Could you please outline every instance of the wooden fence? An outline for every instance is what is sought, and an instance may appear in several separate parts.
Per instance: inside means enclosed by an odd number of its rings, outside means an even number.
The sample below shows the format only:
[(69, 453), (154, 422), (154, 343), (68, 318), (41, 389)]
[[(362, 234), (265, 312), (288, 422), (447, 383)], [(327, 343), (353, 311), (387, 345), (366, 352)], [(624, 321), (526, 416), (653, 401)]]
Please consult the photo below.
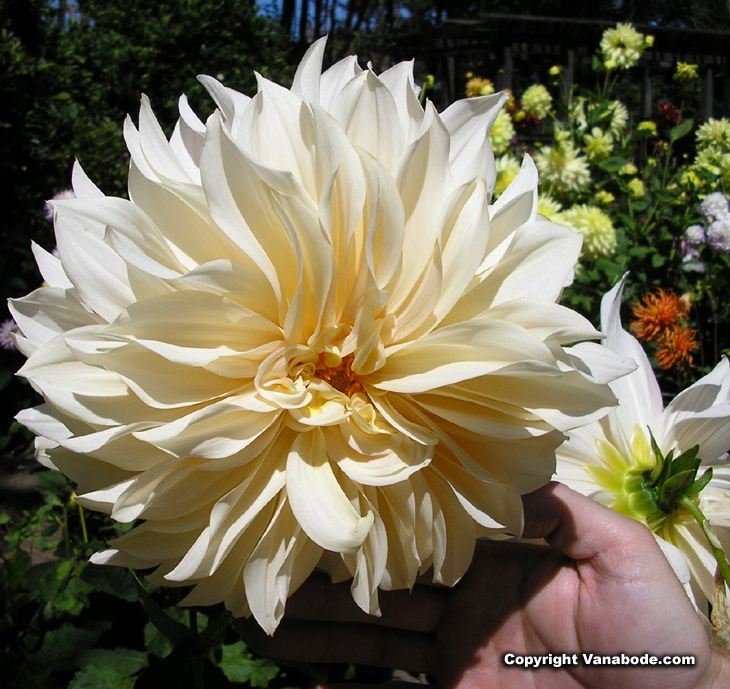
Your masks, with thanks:
[[(522, 72), (535, 62), (556, 64), (564, 66), (563, 78), (568, 86), (573, 82), (575, 72), (579, 67), (590, 64), (605, 29), (616, 25), (610, 22), (503, 14), (487, 14), (476, 20), (448, 20), (431, 35), (423, 37), (423, 60), (430, 71), (437, 75), (445, 86), (440, 94), (443, 106), (463, 95), (465, 66), (483, 57), (500, 65), (496, 85), (498, 89), (512, 88), (516, 72)], [(673, 73), (678, 61), (697, 65), (702, 89), (701, 96), (700, 119), (705, 120), (710, 117), (730, 116), (730, 72), (727, 65), (730, 52), (730, 33), (636, 25), (637, 31), (655, 36), (654, 47), (645, 51), (634, 73), (641, 82), (641, 100), (642, 116), (648, 118), (655, 114), (652, 82), (658, 73)]]

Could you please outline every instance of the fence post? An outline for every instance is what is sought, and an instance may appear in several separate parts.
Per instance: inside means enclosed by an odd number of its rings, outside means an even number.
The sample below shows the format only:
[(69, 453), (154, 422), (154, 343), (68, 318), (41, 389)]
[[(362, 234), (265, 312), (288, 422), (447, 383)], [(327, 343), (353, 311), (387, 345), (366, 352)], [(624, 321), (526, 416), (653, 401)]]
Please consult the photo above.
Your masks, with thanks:
[(645, 119), (650, 119), (653, 113), (652, 106), (652, 90), (651, 69), (648, 64), (644, 69), (642, 80), (642, 117)]
[(713, 72), (712, 68), (708, 68), (704, 76), (703, 80), (701, 97), (700, 120), (705, 121), (713, 116), (714, 83), (713, 78)]
[(504, 47), (504, 63), (498, 79), (498, 90), (512, 89), (513, 65), (512, 49), (510, 44)]

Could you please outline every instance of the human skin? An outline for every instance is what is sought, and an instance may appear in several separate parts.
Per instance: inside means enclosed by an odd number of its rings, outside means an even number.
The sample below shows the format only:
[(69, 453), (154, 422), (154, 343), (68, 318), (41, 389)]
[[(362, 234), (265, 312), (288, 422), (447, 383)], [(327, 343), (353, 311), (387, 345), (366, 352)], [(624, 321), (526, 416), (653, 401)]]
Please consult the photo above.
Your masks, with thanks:
[[(647, 528), (557, 483), (552, 483), (524, 497), (526, 539), (544, 538), (548, 546), (514, 542), (479, 541), (471, 568), (453, 589), (418, 583), (412, 591), (381, 592), (382, 617), (367, 616), (353, 604), (348, 583), (332, 585), (325, 574), (314, 574), (287, 603), (287, 614), (273, 638), (248, 625), (248, 642), (268, 657), (303, 662), (366, 664), (428, 674), (443, 689), (485, 689), (495, 687), (542, 689), (583, 687), (588, 688), (677, 689), (730, 687), (730, 656), (711, 646), (698, 615)], [(502, 662), (507, 653), (539, 655), (587, 652), (599, 655), (692, 655), (697, 659), (694, 666), (647, 667), (567, 665), (528, 670)]]

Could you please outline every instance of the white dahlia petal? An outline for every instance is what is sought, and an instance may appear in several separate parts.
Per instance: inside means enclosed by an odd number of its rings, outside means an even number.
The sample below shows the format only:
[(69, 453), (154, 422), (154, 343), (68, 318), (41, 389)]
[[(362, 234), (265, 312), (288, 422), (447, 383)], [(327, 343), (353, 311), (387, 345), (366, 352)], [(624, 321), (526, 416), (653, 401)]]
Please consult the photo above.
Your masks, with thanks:
[[(269, 634), (280, 622), (288, 597), (317, 565), (338, 581), (352, 578), (352, 597), (363, 610), (379, 615), (378, 589), (409, 588), (430, 569), (435, 581), (454, 585), (470, 564), (476, 537), (518, 535), (522, 527), (521, 495), (549, 481), (564, 432), (605, 415), (615, 398), (607, 384), (628, 371), (626, 358), (584, 342), (600, 335), (583, 318), (556, 304), (580, 253), (581, 235), (539, 218), (536, 167), (529, 158), (492, 207), (495, 167), (488, 135), (505, 97), (497, 95), (456, 103), (439, 115), (432, 103), (420, 104), (411, 63), (400, 63), (378, 76), (349, 56), (322, 73), (324, 38), (310, 46), (289, 90), (258, 76), (258, 93), (250, 99), (209, 77), (199, 78), (219, 108), (203, 124), (182, 96), (179, 120), (168, 142), (145, 96), (136, 126), (129, 118), (123, 131), (131, 156), (128, 200), (105, 197), (76, 164), (73, 175), (76, 198), (53, 201), (59, 258), (33, 247), (47, 285), (10, 305), (23, 334), (16, 341), (29, 360), (20, 371), (47, 402), (17, 417), (38, 435), (37, 457), (78, 482), (79, 503), (137, 525), (94, 558), (94, 562), (156, 569), (149, 577), (159, 585), (193, 586), (184, 605), (224, 603), (237, 616), (252, 614)], [(688, 397), (675, 414), (703, 414), (708, 430), (716, 419)]]

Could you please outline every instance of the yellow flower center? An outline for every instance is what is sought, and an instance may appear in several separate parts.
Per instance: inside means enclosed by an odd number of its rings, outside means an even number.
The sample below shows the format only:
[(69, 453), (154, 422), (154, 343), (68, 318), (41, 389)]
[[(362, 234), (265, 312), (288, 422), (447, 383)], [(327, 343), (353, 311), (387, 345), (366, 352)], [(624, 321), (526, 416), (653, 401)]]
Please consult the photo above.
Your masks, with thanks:
[(351, 368), (354, 357), (353, 353), (341, 358), (339, 364), (332, 366), (327, 363), (334, 363), (329, 359), (332, 355), (319, 354), (319, 362), (315, 369), (314, 376), (327, 383), (333, 388), (351, 397), (356, 393), (363, 393), (364, 389), (356, 373)]

